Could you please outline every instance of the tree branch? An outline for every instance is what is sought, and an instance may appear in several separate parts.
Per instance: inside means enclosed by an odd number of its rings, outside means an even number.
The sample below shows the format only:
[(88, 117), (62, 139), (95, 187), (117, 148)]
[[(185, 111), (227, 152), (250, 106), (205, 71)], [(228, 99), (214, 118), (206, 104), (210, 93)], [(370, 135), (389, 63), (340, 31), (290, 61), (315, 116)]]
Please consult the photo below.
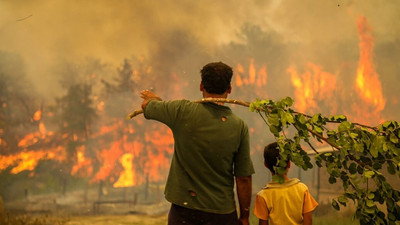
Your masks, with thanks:
[[(247, 107), (251, 106), (250, 105), (250, 103), (245, 101), (231, 99), (221, 98), (202, 98), (204, 99), (192, 101), (195, 103), (200, 103), (213, 102), (217, 103), (218, 102), (234, 104), (241, 105)], [(127, 116), (128, 119), (132, 119), (134, 117), (143, 113), (143, 110), (141, 109), (137, 110), (136, 110)]]

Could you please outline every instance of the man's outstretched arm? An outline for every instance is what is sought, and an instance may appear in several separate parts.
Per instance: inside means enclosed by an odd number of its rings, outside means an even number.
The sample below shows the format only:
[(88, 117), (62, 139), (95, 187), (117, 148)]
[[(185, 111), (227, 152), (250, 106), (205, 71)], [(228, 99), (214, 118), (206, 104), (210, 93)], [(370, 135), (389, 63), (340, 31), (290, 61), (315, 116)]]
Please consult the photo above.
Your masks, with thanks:
[(150, 100), (157, 100), (161, 101), (162, 99), (157, 95), (153, 92), (149, 90), (144, 90), (140, 92), (140, 96), (143, 100), (142, 105), (142, 109), (144, 110), (147, 104)]
[(236, 182), (238, 199), (239, 203), (240, 211), (240, 215), (239, 219), (242, 224), (244, 225), (248, 225), (249, 223), (249, 212), (251, 200), (252, 190), (252, 178), (251, 176), (247, 176), (245, 177), (236, 177)]

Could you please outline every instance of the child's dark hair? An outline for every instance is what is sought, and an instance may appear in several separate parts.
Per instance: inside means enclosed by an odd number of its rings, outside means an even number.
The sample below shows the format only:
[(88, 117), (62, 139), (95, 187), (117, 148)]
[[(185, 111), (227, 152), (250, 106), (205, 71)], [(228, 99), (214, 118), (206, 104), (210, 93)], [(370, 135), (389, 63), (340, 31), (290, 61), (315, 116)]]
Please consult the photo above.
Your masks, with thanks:
[(264, 152), (264, 160), (266, 164), (268, 169), (273, 173), (275, 173), (274, 166), (276, 166), (280, 153), (279, 147), (277, 142), (273, 142), (266, 146), (265, 145)]

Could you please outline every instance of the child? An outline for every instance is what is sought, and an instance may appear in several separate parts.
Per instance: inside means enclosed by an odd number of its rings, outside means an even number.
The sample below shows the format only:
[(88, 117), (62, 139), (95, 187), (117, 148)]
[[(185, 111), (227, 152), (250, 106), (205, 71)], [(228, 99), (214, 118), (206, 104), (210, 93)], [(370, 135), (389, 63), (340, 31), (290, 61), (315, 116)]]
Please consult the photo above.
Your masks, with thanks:
[[(296, 178), (290, 179), (287, 176), (288, 169), (290, 168), (290, 161), (288, 161), (286, 173), (283, 175), (284, 183), (271, 182), (267, 184), (267, 186), (257, 193), (255, 204), (254, 214), (259, 218), (259, 225), (272, 225), (276, 224), (280, 225), (295, 224), (301, 224), (308, 225), (312, 224), (312, 211), (316, 208), (318, 204), (310, 194), (306, 185), (300, 182), (300, 180)], [(277, 163), (279, 155), (279, 145), (275, 142), (266, 146), (264, 150), (264, 165), (271, 171), (272, 175), (275, 175), (274, 167)]]

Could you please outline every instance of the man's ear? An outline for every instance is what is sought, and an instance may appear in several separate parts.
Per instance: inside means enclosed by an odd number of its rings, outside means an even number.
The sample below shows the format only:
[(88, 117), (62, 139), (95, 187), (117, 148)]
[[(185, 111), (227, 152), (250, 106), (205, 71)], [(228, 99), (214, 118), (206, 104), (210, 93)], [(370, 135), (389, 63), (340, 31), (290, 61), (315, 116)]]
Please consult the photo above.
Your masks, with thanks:
[(264, 160), (264, 165), (267, 169), (268, 168), (267, 164)]
[(232, 86), (230, 85), (227, 91), (228, 94), (230, 94), (232, 90)]
[(200, 91), (203, 91), (204, 90), (204, 86), (201, 82), (200, 84)]

